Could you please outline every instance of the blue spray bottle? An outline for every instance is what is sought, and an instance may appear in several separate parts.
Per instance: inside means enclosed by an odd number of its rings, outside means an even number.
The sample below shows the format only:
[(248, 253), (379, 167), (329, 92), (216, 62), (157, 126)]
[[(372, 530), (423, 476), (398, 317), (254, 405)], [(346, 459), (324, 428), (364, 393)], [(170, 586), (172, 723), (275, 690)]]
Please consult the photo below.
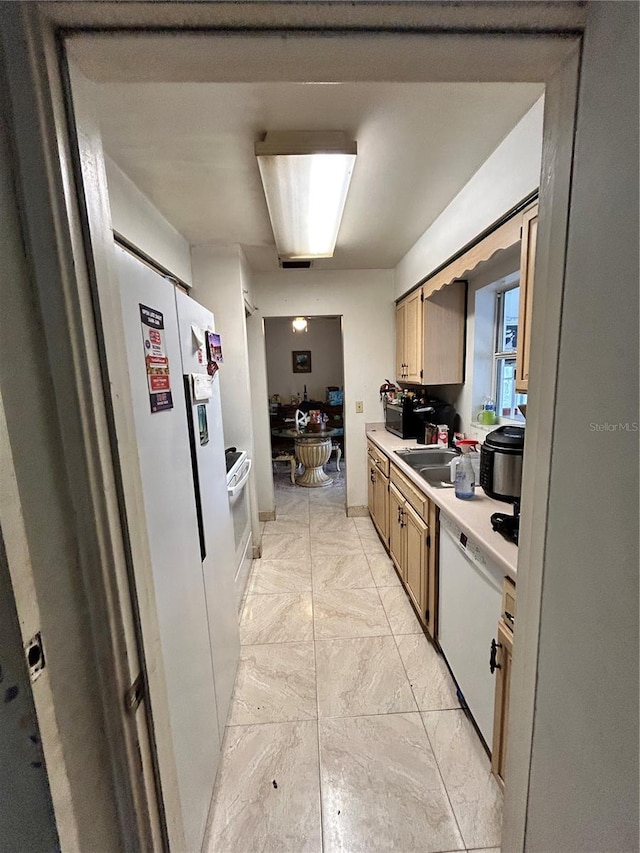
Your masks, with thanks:
[(456, 460), (455, 479), (455, 493), (456, 497), (466, 500), (473, 498), (475, 494), (475, 473), (470, 455), (470, 453), (476, 449), (478, 442), (472, 439), (462, 439), (456, 443), (460, 449), (462, 456)]

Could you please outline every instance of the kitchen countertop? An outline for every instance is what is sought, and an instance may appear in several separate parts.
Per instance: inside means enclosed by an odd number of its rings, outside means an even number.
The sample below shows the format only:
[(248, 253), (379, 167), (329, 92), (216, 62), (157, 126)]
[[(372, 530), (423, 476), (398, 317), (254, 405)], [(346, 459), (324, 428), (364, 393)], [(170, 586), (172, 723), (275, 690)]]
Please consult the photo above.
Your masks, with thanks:
[(399, 456), (395, 455), (394, 450), (413, 448), (424, 449), (425, 445), (420, 445), (414, 440), (403, 440), (385, 430), (384, 424), (367, 424), (366, 435), (410, 480), (472, 539), (512, 580), (516, 581), (518, 550), (517, 546), (492, 529), (490, 517), (494, 512), (512, 512), (511, 504), (490, 499), (477, 485), (474, 499), (466, 501), (456, 498), (454, 489), (440, 489), (432, 487)]

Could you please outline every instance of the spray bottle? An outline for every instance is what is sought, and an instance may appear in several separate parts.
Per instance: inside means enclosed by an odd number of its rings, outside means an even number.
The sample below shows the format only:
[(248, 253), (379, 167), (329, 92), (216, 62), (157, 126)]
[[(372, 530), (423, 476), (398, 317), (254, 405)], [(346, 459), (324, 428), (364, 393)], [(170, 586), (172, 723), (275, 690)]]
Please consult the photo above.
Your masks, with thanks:
[(462, 439), (456, 443), (460, 450), (462, 455), (455, 460), (455, 497), (465, 500), (473, 498), (475, 494), (475, 474), (470, 453), (476, 449), (478, 442), (473, 439)]

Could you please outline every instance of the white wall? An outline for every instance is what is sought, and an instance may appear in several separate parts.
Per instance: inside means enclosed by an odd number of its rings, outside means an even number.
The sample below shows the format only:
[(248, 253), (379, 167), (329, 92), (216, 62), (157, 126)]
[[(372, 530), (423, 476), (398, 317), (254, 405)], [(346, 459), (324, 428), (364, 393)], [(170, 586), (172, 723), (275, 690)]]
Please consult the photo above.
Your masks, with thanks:
[[(343, 363), (341, 326), (339, 318), (314, 318), (309, 320), (307, 332), (295, 333), (292, 328), (292, 318), (269, 318), (265, 320), (265, 331), (268, 385), (268, 395), (279, 394), (283, 403), (288, 402), (293, 395), (302, 395), (305, 384), (310, 400), (325, 401), (327, 386), (343, 387)], [(312, 373), (304, 374), (293, 372), (292, 354), (293, 350), (310, 350)]]
[(538, 187), (540, 175), (544, 97), (541, 98), (506, 137), (454, 199), (400, 261), (395, 270), (395, 299), (414, 286)]
[[(394, 364), (394, 334), (395, 314), (392, 272), (386, 270), (314, 271), (288, 271), (256, 275), (254, 281), (254, 293), (261, 317), (331, 315), (342, 316), (344, 355), (345, 423), (345, 449), (347, 480), (347, 507), (364, 507), (367, 503), (365, 423), (383, 420), (383, 412), (379, 397), (379, 388), (386, 378), (393, 378)], [(256, 355), (251, 370), (264, 370), (265, 357), (264, 352)], [(355, 401), (364, 401), (364, 411), (360, 415), (355, 413)], [(267, 407), (267, 400), (254, 397), (254, 405)]]
[[(193, 247), (192, 256), (193, 287), (191, 296), (214, 313), (216, 331), (221, 334), (224, 361), (219, 370), (225, 446), (234, 446), (248, 451), (250, 458), (254, 457), (253, 423), (252, 416), (252, 390), (250, 386), (248, 345), (245, 298), (251, 291), (250, 275), (243, 250), (235, 244), (227, 246), (211, 246)], [(258, 542), (258, 503), (255, 488), (255, 476), (250, 478), (250, 490), (253, 520), (254, 543)], [(265, 413), (268, 406), (265, 400)]]
[[(638, 7), (635, 3), (589, 3), (580, 80), (556, 398), (553, 421), (547, 425), (553, 436), (535, 699), (535, 713), (526, 828), (525, 849), (531, 853), (583, 853), (587, 851), (638, 851), (638, 706), (639, 696), (638, 673), (638, 434), (616, 425), (638, 423)], [(544, 354), (536, 345), (542, 341), (534, 297), (532, 367)], [(532, 376), (529, 405), (534, 406), (540, 393)], [(596, 425), (607, 423), (616, 428), (598, 430)]]
[(238, 244), (226, 247), (194, 247), (192, 251), (192, 263), (194, 283), (191, 296), (214, 313), (216, 331), (221, 334), (224, 361), (219, 371), (223, 409), (223, 423), (225, 444), (247, 449), (252, 441), (252, 429), (250, 421), (250, 395), (246, 353), (247, 347), (242, 281), (240, 265), (241, 251)]
[(118, 166), (109, 157), (105, 156), (105, 161), (113, 228), (133, 244), (187, 284), (192, 284), (192, 275), (189, 243), (166, 219)]

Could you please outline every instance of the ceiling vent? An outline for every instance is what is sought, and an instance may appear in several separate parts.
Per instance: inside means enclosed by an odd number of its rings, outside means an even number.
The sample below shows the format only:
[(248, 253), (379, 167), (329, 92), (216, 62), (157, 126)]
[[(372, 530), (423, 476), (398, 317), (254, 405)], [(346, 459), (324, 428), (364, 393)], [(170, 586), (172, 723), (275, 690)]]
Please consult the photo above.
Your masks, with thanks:
[(279, 264), (282, 269), (310, 269), (312, 266), (312, 260), (288, 260), (279, 258)]

